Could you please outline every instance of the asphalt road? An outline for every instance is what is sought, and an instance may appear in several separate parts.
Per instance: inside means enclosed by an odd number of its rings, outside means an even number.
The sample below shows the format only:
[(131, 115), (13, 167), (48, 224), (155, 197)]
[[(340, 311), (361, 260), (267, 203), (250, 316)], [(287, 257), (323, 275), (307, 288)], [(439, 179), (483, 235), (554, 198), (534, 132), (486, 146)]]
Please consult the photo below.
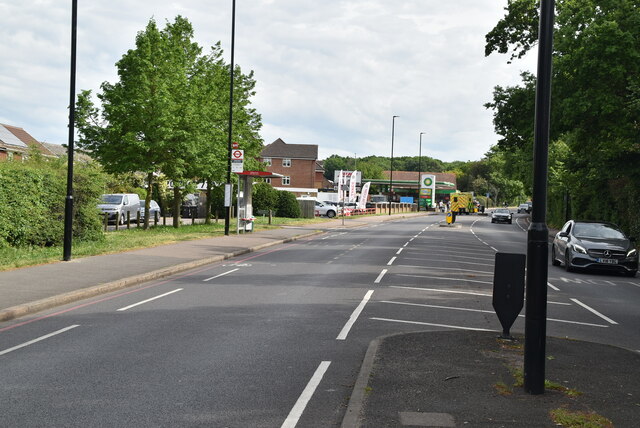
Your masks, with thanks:
[[(272, 248), (169, 278), (52, 311), (39, 321), (20, 326), (21, 319), (0, 330), (0, 402), (0, 426), (111, 426), (322, 427), (339, 426), (368, 343), (379, 335), (412, 331), (463, 329), (502, 330), (490, 304), (495, 252), (527, 252), (525, 215), (516, 215), (514, 225), (490, 224), (490, 217), (459, 216), (456, 228), (440, 227), (445, 216), (430, 216), (377, 224), (365, 228), (331, 231), (313, 238)], [(640, 291), (639, 278), (567, 272), (549, 265), (549, 296), (547, 333), (640, 350), (639, 314), (636, 309)], [(523, 318), (515, 322), (513, 332), (523, 332)]]

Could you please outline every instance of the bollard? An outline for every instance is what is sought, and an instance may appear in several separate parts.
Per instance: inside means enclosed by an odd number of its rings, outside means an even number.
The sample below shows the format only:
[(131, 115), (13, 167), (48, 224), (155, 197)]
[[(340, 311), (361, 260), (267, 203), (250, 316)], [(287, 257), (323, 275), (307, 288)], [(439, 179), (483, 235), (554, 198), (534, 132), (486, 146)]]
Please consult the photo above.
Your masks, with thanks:
[(268, 224), (271, 225), (272, 223), (272, 211), (270, 208), (269, 213)]
[(503, 253), (496, 253), (495, 259), (494, 272), (493, 297), (492, 304), (503, 328), (503, 332), (500, 338), (513, 340), (510, 334), (510, 329), (523, 307), (524, 301), (525, 266), (527, 257), (523, 254)]
[(115, 224), (115, 230), (117, 231), (119, 230), (119, 226), (121, 218), (121, 213), (117, 212), (119, 213), (116, 213)]
[(159, 215), (158, 211), (155, 211), (154, 214), (154, 226), (157, 226), (159, 219)]
[(109, 217), (108, 213), (104, 213), (104, 231), (106, 232), (108, 229), (108, 217)]
[(196, 212), (197, 210), (192, 208), (191, 211), (191, 221), (192, 219), (191, 224), (193, 225), (195, 224)]
[(139, 227), (140, 223), (140, 211), (137, 211), (136, 214), (136, 223)]
[(166, 226), (166, 210), (164, 214), (163, 212), (163, 226)]
[(126, 220), (127, 229), (130, 229), (130, 213), (131, 212), (127, 211)]

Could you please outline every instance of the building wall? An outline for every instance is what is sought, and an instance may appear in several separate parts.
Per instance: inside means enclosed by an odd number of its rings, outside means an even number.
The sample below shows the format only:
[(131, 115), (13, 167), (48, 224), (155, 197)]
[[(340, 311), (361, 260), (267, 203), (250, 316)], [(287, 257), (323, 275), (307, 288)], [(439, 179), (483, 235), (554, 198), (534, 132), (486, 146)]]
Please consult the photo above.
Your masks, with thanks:
[(282, 158), (271, 158), (271, 166), (266, 167), (267, 171), (284, 175), (290, 177), (290, 182), (288, 185), (282, 184), (282, 180), (278, 178), (271, 179), (272, 186), (276, 187), (315, 188), (315, 160), (291, 159), (291, 167), (286, 167), (282, 166)]

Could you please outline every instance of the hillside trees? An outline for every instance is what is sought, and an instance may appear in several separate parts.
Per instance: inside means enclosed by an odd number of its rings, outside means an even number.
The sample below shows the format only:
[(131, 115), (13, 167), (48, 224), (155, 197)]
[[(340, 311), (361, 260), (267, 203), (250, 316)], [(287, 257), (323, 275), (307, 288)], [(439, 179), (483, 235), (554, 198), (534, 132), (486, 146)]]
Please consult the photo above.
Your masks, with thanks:
[[(229, 66), (221, 59), (222, 51), (219, 44), (212, 47), (210, 53), (203, 55), (201, 47), (193, 41), (193, 27), (186, 18), (180, 16), (160, 30), (154, 20), (150, 20), (144, 31), (138, 32), (135, 48), (128, 51), (116, 64), (119, 80), (115, 83), (104, 82), (97, 96), (101, 103), (101, 109), (93, 104), (90, 91), (83, 91), (78, 98), (76, 117), (80, 147), (90, 152), (111, 173), (142, 172), (146, 175), (147, 189), (152, 189), (156, 175), (160, 173), (174, 183), (174, 227), (179, 226), (179, 207), (182, 199), (180, 184), (195, 180), (222, 182), (226, 172), (229, 93)], [(251, 108), (250, 101), (255, 84), (252, 73), (243, 76), (238, 67), (239, 76), (236, 80), (238, 98), (234, 97), (234, 137), (243, 137), (246, 158), (257, 157), (262, 145), (258, 132), (261, 126), (260, 116)], [(152, 191), (148, 191), (144, 206), (148, 211)], [(144, 228), (148, 228), (150, 219), (146, 216)]]
[[(636, 0), (557, 0), (553, 61), (551, 141), (550, 154), (549, 207), (562, 205), (557, 199), (569, 198), (571, 215), (587, 219), (609, 220), (617, 223), (632, 234), (640, 234), (640, 221), (636, 214), (640, 209), (640, 168), (640, 111), (639, 107), (640, 67), (640, 3)], [(534, 88), (533, 76), (524, 74), (522, 85), (510, 88), (496, 88), (493, 102), (487, 106), (494, 109), (495, 130), (503, 137), (497, 148), (510, 157), (514, 167), (511, 173), (523, 176), (531, 171)], [(511, 53), (511, 59), (524, 55), (536, 45), (538, 31), (537, 2), (532, 0), (509, 0), (506, 15), (487, 36), (486, 53)], [(550, 211), (550, 221), (557, 224), (563, 220), (560, 209)]]

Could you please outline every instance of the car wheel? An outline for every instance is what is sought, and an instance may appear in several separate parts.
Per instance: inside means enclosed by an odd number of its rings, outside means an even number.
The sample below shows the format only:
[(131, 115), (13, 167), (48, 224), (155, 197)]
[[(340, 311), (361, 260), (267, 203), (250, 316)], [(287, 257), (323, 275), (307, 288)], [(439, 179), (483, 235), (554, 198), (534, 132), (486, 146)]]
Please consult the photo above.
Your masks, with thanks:
[(328, 218), (332, 218), (335, 217), (336, 213), (334, 211), (330, 210), (326, 212), (326, 214)]
[(495, 220), (493, 219), (492, 218), (491, 223), (495, 223)]
[(637, 273), (637, 270), (631, 270), (633, 271), (629, 271), (625, 272), (625, 275), (629, 277), (635, 277)]
[(508, 224), (512, 224), (512, 220), (510, 220), (509, 219)]
[(564, 267), (567, 272), (572, 272), (573, 270), (571, 266), (570, 253), (568, 250), (565, 253)]
[(551, 258), (551, 262), (553, 266), (559, 266), (560, 264), (561, 263), (557, 260), (555, 250), (555, 246), (552, 245)]
[(124, 225), (125, 221), (124, 223), (124, 214), (122, 213), (120, 213), (118, 221), (119, 225)]

